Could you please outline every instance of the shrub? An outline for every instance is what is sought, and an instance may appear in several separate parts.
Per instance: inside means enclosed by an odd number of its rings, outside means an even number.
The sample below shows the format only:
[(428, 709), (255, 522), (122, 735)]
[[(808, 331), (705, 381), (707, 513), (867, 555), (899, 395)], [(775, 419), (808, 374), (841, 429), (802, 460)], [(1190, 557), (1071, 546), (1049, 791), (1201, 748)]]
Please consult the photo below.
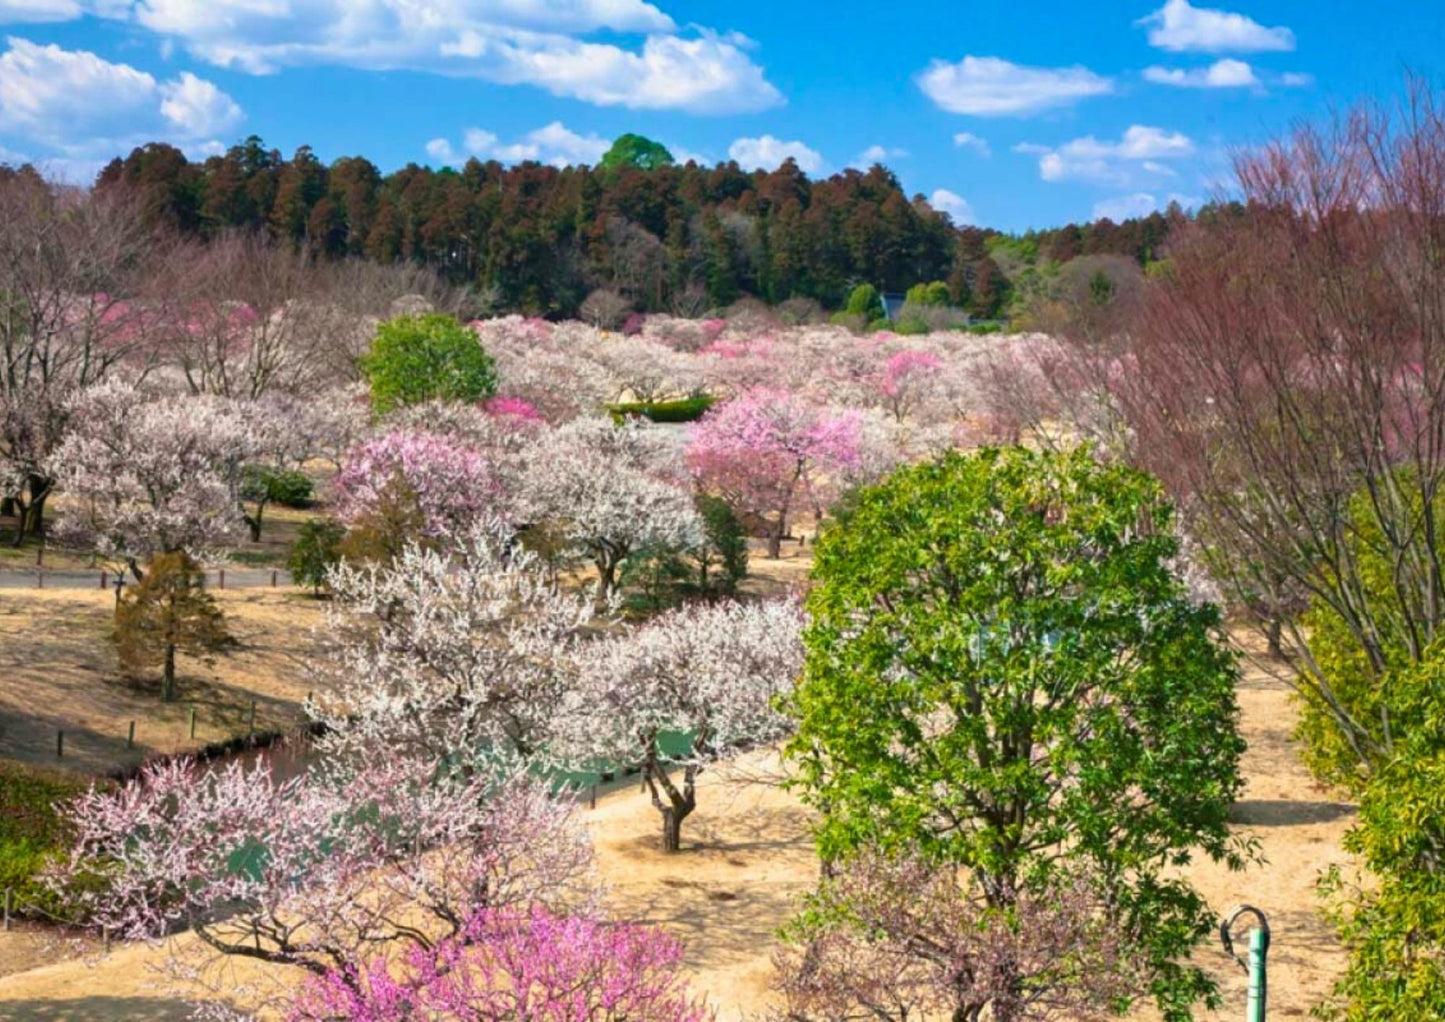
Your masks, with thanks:
[(13, 892), (13, 910), (17, 915), (41, 917), (61, 915), (61, 902), (40, 878), (45, 869), (65, 853), (71, 843), (72, 833), (63, 806), (89, 788), (92, 779), (56, 772), (42, 771), (9, 761), (0, 761), (0, 890), (10, 888)]
[(699, 420), (717, 400), (709, 395), (695, 395), (683, 399), (658, 402), (635, 402), (621, 403), (609, 406), (609, 411), (615, 421), (619, 423), (628, 417), (639, 416), (655, 423), (687, 423)]
[(878, 291), (872, 284), (864, 283), (855, 287), (848, 297), (845, 308), (848, 313), (870, 319), (876, 317), (882, 307)]
[(699, 494), (695, 499), (695, 505), (703, 522), (705, 539), (702, 547), (695, 556), (698, 568), (698, 581), (703, 591), (715, 591), (728, 595), (735, 593), (737, 585), (748, 574), (748, 556), (747, 531), (732, 507), (722, 498), (709, 494)]
[(921, 316), (909, 315), (903, 315), (893, 326), (893, 333), (902, 336), (910, 336), (925, 335), (931, 332), (929, 325)]
[(264, 497), (265, 502), (278, 504), (287, 507), (301, 509), (311, 506), (314, 495), (314, 487), (311, 479), (302, 471), (286, 470), (264, 465), (246, 466), (243, 484), (250, 498)]
[(448, 315), (403, 316), (380, 324), (367, 354), (361, 359), (361, 368), (369, 383), (374, 411), (383, 415), (397, 408), (433, 400), (475, 403), (495, 395), (497, 379), (493, 360), (482, 347), (475, 333)]
[(296, 584), (310, 587), (317, 596), (326, 583), (328, 570), (341, 560), (340, 548), (347, 531), (340, 522), (333, 519), (318, 519), (303, 523), (289, 552), (287, 562), (288, 571)]

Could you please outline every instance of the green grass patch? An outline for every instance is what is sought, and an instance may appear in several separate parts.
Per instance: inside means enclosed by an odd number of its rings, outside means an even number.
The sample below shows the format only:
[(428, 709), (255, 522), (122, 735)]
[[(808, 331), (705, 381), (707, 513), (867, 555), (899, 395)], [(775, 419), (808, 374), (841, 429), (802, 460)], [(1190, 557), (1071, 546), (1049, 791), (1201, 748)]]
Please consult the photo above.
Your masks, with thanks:
[(46, 865), (66, 852), (71, 840), (71, 828), (63, 813), (63, 806), (88, 789), (90, 781), (69, 774), (40, 770), (0, 759), (0, 890), (11, 888), (15, 914), (41, 916), (57, 914), (59, 906), (54, 896), (37, 878)]

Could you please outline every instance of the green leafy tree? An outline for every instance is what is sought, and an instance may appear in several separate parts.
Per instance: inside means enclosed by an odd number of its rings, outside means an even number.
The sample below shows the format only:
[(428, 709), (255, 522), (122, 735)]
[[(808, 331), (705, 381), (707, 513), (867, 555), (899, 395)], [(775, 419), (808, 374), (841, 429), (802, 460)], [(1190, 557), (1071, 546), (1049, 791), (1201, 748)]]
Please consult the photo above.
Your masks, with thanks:
[(418, 316), (403, 316), (381, 323), (361, 366), (370, 386), (373, 408), (381, 415), (400, 407), (435, 400), (473, 403), (495, 395), (497, 380), (493, 360), (482, 348), (475, 333), (449, 315), (433, 314)]
[(877, 316), (881, 309), (881, 301), (877, 289), (872, 284), (864, 283), (858, 285), (851, 291), (847, 300), (845, 311), (850, 315), (861, 316), (870, 322)]
[(287, 567), (294, 583), (310, 587), (316, 596), (326, 584), (328, 570), (341, 560), (341, 545), (346, 535), (346, 527), (335, 519), (313, 519), (302, 524), (288, 554)]
[(204, 587), (205, 580), (202, 568), (184, 551), (157, 554), (140, 582), (126, 589), (117, 603), (114, 636), (124, 674), (139, 681), (157, 667), (162, 668), (161, 700), (172, 701), (176, 698), (176, 654), (183, 653), (208, 661), (212, 655), (232, 643), (220, 607)]
[(927, 283), (920, 283), (910, 287), (906, 293), (906, 302), (912, 305), (934, 307), (947, 307), (950, 303), (950, 295), (947, 283), (939, 280)]
[(1098, 464), (1088, 450), (1041, 454), (1014, 447), (956, 455), (902, 469), (881, 485), (863, 490), (818, 543), (803, 678), (790, 704), (799, 729), (787, 748), (803, 799), (822, 813), (816, 836), (824, 861), (844, 860), (864, 849), (914, 855), (962, 869), (993, 907), (1007, 912), (1023, 893), (1039, 894), (1077, 881), (1095, 884), (1147, 973), (1148, 986), (1167, 1020), (1189, 1019), (1192, 1003), (1216, 1003), (1215, 985), (1187, 956), (1213, 929), (1211, 908), (1177, 869), (1197, 854), (1242, 869), (1249, 847), (1229, 835), (1226, 810), (1242, 788), (1233, 655), (1220, 640), (1218, 611), (1192, 602), (1167, 564), (1177, 551), (1171, 508), (1154, 478), (1123, 466)]
[(1445, 806), (1445, 642), (1437, 641), (1422, 660), (1398, 670), (1389, 681), (1394, 700), (1417, 724), (1396, 746), (1395, 756), (1375, 770), (1361, 797), (1359, 823), (1346, 837), (1345, 848), (1356, 855), (1371, 879), (1349, 886), (1337, 868), (1321, 884), (1331, 901), (1332, 914), (1351, 957), (1345, 973), (1336, 984), (1333, 1000), (1318, 1011), (1322, 1017), (1343, 1022), (1427, 1022), (1445, 1017)]
[(666, 147), (659, 143), (640, 135), (628, 133), (619, 137), (601, 159), (597, 167), (602, 170), (614, 170), (626, 167), (648, 170), (675, 165), (674, 157)]

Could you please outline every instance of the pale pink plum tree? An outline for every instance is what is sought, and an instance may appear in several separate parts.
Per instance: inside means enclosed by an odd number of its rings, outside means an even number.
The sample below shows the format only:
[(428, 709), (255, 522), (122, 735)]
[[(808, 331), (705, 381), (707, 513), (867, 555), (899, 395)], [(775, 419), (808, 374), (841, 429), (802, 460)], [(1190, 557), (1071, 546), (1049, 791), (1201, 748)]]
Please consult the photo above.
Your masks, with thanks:
[(697, 391), (702, 384), (696, 367), (697, 359), (643, 336), (615, 334), (607, 337), (595, 346), (592, 356), (618, 385), (618, 392), (614, 397), (627, 397), (638, 402), (651, 402), (684, 396)]
[(311, 439), (311, 456), (329, 462), (339, 474), (344, 465), (346, 456), (367, 438), (373, 429), (369, 390), (365, 383), (354, 383), (327, 389), (314, 396), (301, 399), (296, 408), (303, 422), (302, 429)]
[[(743, 750), (776, 740), (788, 731), (788, 721), (777, 709), (778, 697), (790, 691), (802, 664), (802, 611), (794, 600), (694, 605), (669, 612), (627, 633), (596, 641), (583, 652), (578, 685), (569, 692), (557, 722), (558, 744), (579, 765), (600, 760), (638, 767), (663, 823), (663, 850), (679, 851), (682, 821), (696, 809), (696, 778), (707, 766)], [(680, 783), (668, 771), (681, 771)]]
[(460, 934), (429, 948), (413, 947), (398, 967), (379, 958), (358, 978), (335, 972), (307, 986), (288, 1016), (288, 1022), (325, 1022), (342, 1018), (358, 1022), (409, 1022), (416, 1019), (447, 1019), (462, 1022), (706, 1022), (711, 1016), (678, 975), (682, 965), (682, 945), (660, 929), (613, 923), (585, 916), (562, 917), (536, 906), (526, 909), (483, 909), (470, 918)]
[(912, 417), (921, 405), (929, 403), (930, 396), (937, 386), (944, 361), (935, 352), (917, 349), (906, 349), (895, 352), (888, 357), (876, 382), (878, 397), (883, 407), (900, 422)]
[(574, 682), (579, 635), (592, 616), (588, 599), (559, 592), (537, 557), (516, 544), (508, 524), (493, 518), (479, 522), (446, 554), (411, 544), (391, 564), (354, 566), (344, 562), (331, 572), (328, 585), (334, 596), (322, 640), (315, 715), (329, 726), (325, 746), (342, 759), (381, 741), (401, 753), (469, 765), (499, 756), (536, 754), (547, 740), (559, 702)]
[(620, 570), (629, 557), (643, 549), (691, 550), (702, 542), (703, 529), (686, 482), (686, 471), (674, 440), (660, 429), (632, 424), (617, 426), (607, 419), (579, 419), (561, 426), (544, 436), (529, 456), (522, 497), (523, 516), (532, 524), (545, 523), (574, 550), (592, 562), (599, 574), (594, 594), (597, 611), (605, 611), (617, 590)]
[(832, 500), (833, 484), (842, 473), (860, 462), (859, 415), (855, 412), (837, 412), (812, 406), (792, 392), (756, 387), (707, 413), (691, 430), (687, 450), (687, 462), (701, 486), (716, 491), (738, 511), (767, 523), (769, 556), (779, 557), (782, 539), (787, 535), (790, 516), (804, 500), (820, 511)]
[(498, 507), (512, 507), (519, 493), (528, 452), (546, 431), (546, 421), (531, 403), (513, 397), (499, 397), (489, 401), (482, 407), (453, 402), (432, 401), (403, 407), (386, 418), (384, 429), (413, 433), (418, 432), (447, 437), (450, 442), (481, 454), (485, 459), (500, 490)]
[[(597, 903), (589, 840), (569, 805), (524, 774), (459, 774), (436, 762), (397, 755), (377, 746), (364, 758), (315, 765), (301, 777), (278, 782), (266, 764), (206, 769), (184, 760), (147, 768), (139, 778), (114, 791), (90, 790), (69, 809), (77, 839), (68, 860), (53, 871), (51, 882), (89, 922), (122, 939), (153, 940), (185, 926), (199, 939), (198, 957), (174, 962), (198, 978), (220, 958), (251, 958), (307, 974), (358, 982), (363, 967), (379, 949), (433, 948), (449, 940), (465, 939), (467, 922), (480, 912), (545, 907), (558, 913), (590, 912)], [(296, 978), (272, 973), (274, 986), (251, 992), (262, 1003), (284, 1000)]]
[(494, 357), (502, 394), (527, 401), (550, 422), (557, 423), (601, 412), (617, 395), (622, 385), (590, 355), (600, 341), (600, 333), (582, 324), (541, 325), (515, 316), (471, 323), (486, 350)]
[(1131, 955), (1129, 935), (1085, 878), (1017, 899), (1009, 912), (993, 908), (969, 878), (906, 850), (886, 854), (874, 849), (830, 868), (808, 903), (811, 910), (790, 926), (790, 946), (776, 956), (777, 984), (785, 1003), (772, 1017), (795, 1022), (861, 1020), (900, 1022), (926, 1018), (949, 1018), (965, 1022), (999, 1018), (1017, 1022), (1094, 1022), (1117, 1017), (1120, 1005), (1148, 992), (1147, 973)]
[(396, 429), (362, 444), (350, 453), (336, 481), (342, 519), (356, 520), (377, 510), (398, 485), (416, 502), (422, 537), (442, 543), (465, 533), (476, 520), (503, 511), (503, 488), (483, 453), (452, 438), (421, 430)]
[(90, 542), (101, 555), (125, 565), (139, 578), (141, 564), (156, 552), (186, 551), (199, 558), (240, 541), (245, 535), (238, 494), (242, 466), (255, 454), (255, 440), (233, 404), (222, 399), (179, 396), (150, 391), (129, 382), (112, 380), (76, 394), (71, 403), (69, 432), (56, 454), (62, 486), (71, 499), (61, 523), (62, 531)]

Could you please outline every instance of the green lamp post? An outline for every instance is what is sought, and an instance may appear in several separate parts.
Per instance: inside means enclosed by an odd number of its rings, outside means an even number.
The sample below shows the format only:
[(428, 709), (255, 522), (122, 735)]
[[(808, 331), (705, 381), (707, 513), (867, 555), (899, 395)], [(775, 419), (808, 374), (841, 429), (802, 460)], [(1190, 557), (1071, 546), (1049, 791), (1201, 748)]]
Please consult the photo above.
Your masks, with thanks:
[[(1253, 906), (1245, 904), (1235, 908), (1221, 923), (1220, 936), (1225, 951), (1245, 968), (1249, 977), (1247, 1008), (1247, 1022), (1265, 1022), (1267, 1009), (1267, 955), (1270, 942), (1270, 931), (1265, 914)], [(1231, 930), (1240, 917), (1247, 914), (1257, 918), (1257, 925), (1250, 932), (1247, 960), (1235, 953)]]

